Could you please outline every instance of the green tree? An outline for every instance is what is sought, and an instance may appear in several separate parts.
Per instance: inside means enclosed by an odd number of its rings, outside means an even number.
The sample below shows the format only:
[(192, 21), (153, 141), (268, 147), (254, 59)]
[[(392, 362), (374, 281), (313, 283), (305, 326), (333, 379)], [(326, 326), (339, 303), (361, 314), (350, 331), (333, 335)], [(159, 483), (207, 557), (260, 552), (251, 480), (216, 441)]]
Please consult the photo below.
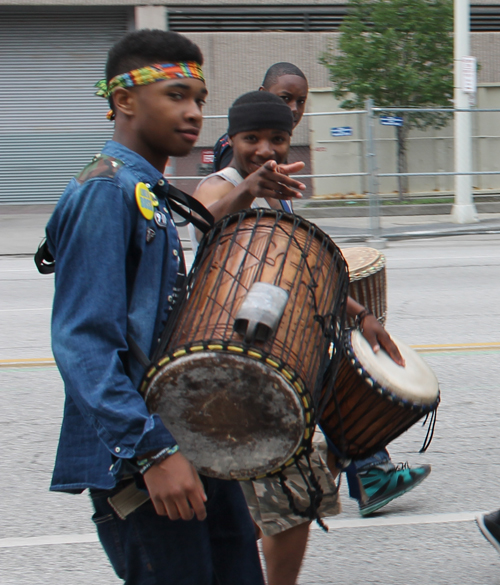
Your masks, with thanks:
[[(337, 51), (332, 45), (320, 58), (320, 62), (328, 68), (330, 79), (334, 84), (333, 94), (338, 99), (342, 99), (341, 107), (348, 109), (363, 108), (366, 99), (371, 98), (378, 107), (451, 107), (453, 95), (453, 0), (348, 0), (348, 14), (341, 25)], [(442, 128), (448, 123), (450, 116), (445, 113), (402, 113), (396, 114), (404, 118), (404, 126), (396, 127), (398, 172), (408, 172), (406, 149), (408, 133), (411, 128)], [(408, 177), (398, 177), (399, 197), (408, 192)]]

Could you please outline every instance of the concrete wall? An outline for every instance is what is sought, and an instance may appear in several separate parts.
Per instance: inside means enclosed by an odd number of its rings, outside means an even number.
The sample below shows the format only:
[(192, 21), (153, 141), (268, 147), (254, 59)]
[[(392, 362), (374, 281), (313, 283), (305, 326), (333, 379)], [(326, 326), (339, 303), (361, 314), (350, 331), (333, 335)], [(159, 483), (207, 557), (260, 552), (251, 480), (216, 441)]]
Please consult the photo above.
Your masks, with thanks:
[[(330, 46), (335, 47), (338, 39), (338, 33), (269, 33), (192, 33), (188, 36), (200, 46), (205, 58), (205, 71), (209, 93), (205, 114), (225, 114), (233, 101), (241, 94), (260, 86), (263, 76), (268, 67), (277, 61), (289, 61), (300, 67), (308, 77), (310, 88), (322, 88), (331, 86), (327, 69), (318, 63), (319, 56)], [(472, 53), (477, 56), (481, 66), (478, 76), (479, 83), (493, 83), (500, 82), (500, 33), (474, 33), (472, 37)], [(201, 146), (213, 145), (215, 139), (225, 131), (226, 121), (207, 121), (199, 142)], [(309, 144), (309, 123), (305, 119), (296, 130), (293, 141), (296, 146)]]
[[(342, 111), (340, 115), (309, 117), (310, 133), (311, 166), (313, 174), (365, 172), (366, 167), (364, 142), (366, 129), (365, 115), (343, 112), (328, 88), (311, 90), (309, 106), (312, 112)], [(408, 141), (408, 172), (453, 172), (453, 123), (450, 119), (450, 124), (443, 129), (422, 131), (411, 130)], [(473, 113), (473, 170), (500, 171), (498, 156), (500, 146), (500, 112)], [(375, 145), (379, 173), (397, 173), (395, 128), (381, 125), (377, 119), (375, 126)], [(352, 196), (366, 191), (366, 178), (351, 177), (347, 178), (313, 178), (313, 192), (315, 196)], [(454, 180), (452, 176), (435, 177), (410, 177), (409, 184), (411, 193), (446, 192), (453, 190)], [(478, 92), (478, 108), (500, 108), (500, 83), (482, 85)], [(473, 183), (475, 190), (500, 190), (500, 175), (474, 176)], [(397, 193), (397, 180), (393, 178), (381, 178), (379, 191), (386, 194)], [(331, 127), (352, 127), (352, 136), (336, 137), (331, 136)]]
[[(318, 57), (337, 36), (333, 33), (199, 33), (195, 33), (188, 36), (200, 46), (205, 58), (204, 70), (206, 75), (209, 94), (205, 114), (225, 114), (234, 100), (242, 94), (260, 86), (265, 72), (269, 66), (276, 62), (287, 61), (294, 63), (304, 71), (308, 78), (311, 87), (323, 87), (328, 84), (328, 71), (318, 63)], [(203, 146), (213, 145), (216, 138), (226, 130), (226, 121), (214, 121), (206, 120), (199, 144)], [(293, 141), (295, 145), (309, 145), (308, 123), (303, 121), (296, 130)]]
[[(291, 61), (300, 67), (308, 77), (311, 88), (327, 88), (331, 85), (326, 68), (318, 63), (319, 55), (330, 46), (335, 47), (338, 37), (336, 32), (310, 33), (264, 32), (260, 33), (193, 33), (188, 35), (203, 50), (209, 95), (205, 111), (206, 115), (225, 114), (236, 97), (260, 85), (266, 69), (276, 61)], [(169, 7), (185, 5), (209, 6), (214, 4), (247, 5), (269, 5), (268, 0), (173, 0), (161, 1), (142, 0), (140, 7), (135, 0), (0, 0), (1, 10), (11, 7), (43, 5), (53, 7), (124, 5), (135, 6), (136, 27), (160, 27)], [(319, 169), (343, 168), (344, 170), (362, 167), (360, 143), (341, 141), (327, 147), (317, 142), (331, 137), (319, 138), (320, 131), (328, 132), (330, 127), (341, 124), (341, 118), (329, 121), (317, 119), (314, 127), (310, 118), (305, 118), (294, 134), (292, 144), (297, 148), (307, 149), (311, 143), (315, 154), (311, 163)], [(480, 93), (480, 102), (500, 106), (500, 96), (495, 84), (500, 84), (500, 32), (494, 33), (472, 33), (471, 38), (472, 53), (482, 66), (477, 79), (484, 86)], [(451, 171), (451, 126), (444, 130), (411, 135), (411, 170), (427, 170), (429, 164)], [(500, 130), (493, 119), (481, 118), (476, 124), (475, 168), (483, 169), (497, 164), (491, 153), (496, 147)], [(226, 120), (206, 120), (199, 143), (199, 147), (211, 147), (226, 128)], [(395, 171), (395, 147), (391, 129), (380, 129), (379, 142), (385, 144), (383, 159), (388, 171)], [(451, 189), (452, 179), (411, 180), (412, 190)], [(362, 192), (365, 188), (362, 179), (346, 184), (317, 188), (326, 192)], [(483, 177), (476, 180), (476, 185), (481, 188), (498, 187), (500, 179)], [(275, 5), (304, 5), (304, 0), (274, 0)], [(385, 180), (382, 185), (383, 190), (389, 192), (395, 189), (393, 180)], [(474, 0), (477, 5), (500, 4), (500, 0)], [(330, 0), (318, 0), (316, 4), (344, 4)], [(360, 140), (363, 123), (358, 121), (357, 135)], [(329, 110), (336, 105), (332, 102), (325, 102), (325, 108)], [(318, 109), (318, 105), (311, 106), (312, 96), (308, 108)], [(332, 167), (327, 159), (337, 161)], [(310, 136), (311, 130), (317, 133), (315, 138)]]

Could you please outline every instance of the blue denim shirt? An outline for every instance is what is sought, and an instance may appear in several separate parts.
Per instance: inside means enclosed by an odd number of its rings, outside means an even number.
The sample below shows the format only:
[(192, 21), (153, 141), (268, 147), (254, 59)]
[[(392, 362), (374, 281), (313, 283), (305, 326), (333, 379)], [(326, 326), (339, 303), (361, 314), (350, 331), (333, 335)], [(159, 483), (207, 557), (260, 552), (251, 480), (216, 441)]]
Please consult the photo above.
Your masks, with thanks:
[(58, 203), (46, 229), (49, 248), (56, 261), (55, 288), (52, 322), (52, 346), (57, 365), (64, 381), (66, 396), (62, 426), (51, 490), (79, 492), (86, 488), (112, 489), (127, 470), (124, 461), (152, 450), (174, 445), (176, 441), (157, 416), (149, 413), (137, 389), (144, 370), (129, 352), (126, 338), (128, 333), (149, 356), (172, 308), (170, 304), (179, 266), (180, 244), (177, 232), (164, 200), (160, 199), (157, 209), (166, 216), (166, 222), (145, 219), (135, 200), (135, 185), (142, 181), (153, 187), (162, 177), (161, 173), (135, 152), (111, 140), (101, 152), (124, 162), (113, 176), (92, 178), (81, 184), (73, 178)]

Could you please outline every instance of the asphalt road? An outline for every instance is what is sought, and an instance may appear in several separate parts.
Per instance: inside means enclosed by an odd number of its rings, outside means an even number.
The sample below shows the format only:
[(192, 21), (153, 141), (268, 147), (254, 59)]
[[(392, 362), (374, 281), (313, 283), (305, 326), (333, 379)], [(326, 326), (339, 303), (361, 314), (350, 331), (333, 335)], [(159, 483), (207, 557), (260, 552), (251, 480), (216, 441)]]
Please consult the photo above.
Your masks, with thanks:
[[(348, 498), (344, 482), (341, 487), (344, 513), (329, 521), (330, 533), (313, 528), (299, 585), (334, 584), (434, 585), (449, 584), (465, 585), (500, 584), (500, 557), (483, 538), (472, 519), (477, 511), (500, 508), (500, 398), (498, 378), (500, 351), (500, 236), (490, 235), (392, 242), (383, 252), (387, 255), (389, 306), (388, 329), (408, 343), (431, 346), (424, 355), (440, 380), (442, 398), (434, 440), (426, 454), (417, 454), (425, 434), (418, 424), (389, 447), (395, 462), (432, 463), (433, 472), (420, 487), (393, 502), (370, 519), (360, 519), (356, 503)], [(111, 585), (118, 582), (96, 540), (87, 497), (48, 493), (62, 409), (63, 388), (55, 366), (34, 366), (31, 360), (51, 357), (49, 331), (52, 278), (38, 275), (30, 258), (0, 257), (0, 433), (3, 456), (0, 461), (0, 584), (5, 585)]]

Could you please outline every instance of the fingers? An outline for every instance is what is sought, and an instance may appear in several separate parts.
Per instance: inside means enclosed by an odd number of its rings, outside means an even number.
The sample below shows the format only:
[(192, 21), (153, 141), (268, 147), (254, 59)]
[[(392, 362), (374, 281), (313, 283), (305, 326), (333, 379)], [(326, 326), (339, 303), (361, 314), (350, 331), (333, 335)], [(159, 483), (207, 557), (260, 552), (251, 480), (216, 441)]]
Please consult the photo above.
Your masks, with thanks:
[(266, 181), (260, 184), (256, 196), (265, 198), (282, 199), (297, 199), (302, 198), (302, 194), (284, 185), (280, 185)]
[(181, 518), (181, 515), (178, 508), (177, 504), (174, 500), (170, 499), (165, 499), (164, 502), (165, 507), (166, 511), (166, 514), (170, 520), (177, 520)]
[(370, 344), (374, 353), (378, 353), (382, 347), (384, 349), (391, 359), (397, 364), (404, 367), (405, 366), (405, 362), (399, 350), (387, 332), (374, 316), (370, 314), (365, 317), (363, 321), (363, 335)]
[(164, 501), (168, 517), (173, 520), (181, 519), (187, 521), (192, 520), (195, 515), (197, 519), (201, 521), (206, 518), (206, 512), (205, 503), (207, 499), (201, 482), (196, 484), (192, 490), (186, 490), (175, 497), (167, 498)]
[(363, 326), (362, 334), (369, 343), (374, 353), (378, 353), (380, 350), (380, 346), (378, 342), (376, 333), (370, 328)]
[(304, 168), (305, 167), (305, 163), (301, 161), (298, 161), (298, 162), (286, 164), (282, 164), (277, 166), (277, 172), (287, 175), (293, 173), (298, 172)]
[(274, 172), (278, 167), (278, 166), (277, 162), (273, 160), (270, 160), (268, 161), (262, 165), (262, 169), (264, 169), (269, 170)]
[(189, 501), (191, 508), (192, 515), (196, 515), (196, 517), (199, 521), (203, 521), (207, 516), (205, 504), (206, 498), (204, 491), (197, 490), (190, 496)]
[(205, 502), (207, 501), (207, 497), (204, 488), (203, 484), (194, 466), (192, 466), (193, 471), (196, 479), (197, 485), (198, 488), (201, 493), (202, 501)]
[(161, 516), (170, 516), (166, 508), (162, 499), (158, 497), (151, 497), (151, 501), (152, 501), (155, 508), (156, 513)]
[(177, 518), (172, 518), (169, 513), (169, 518), (173, 520), (179, 518), (186, 521), (191, 520), (194, 516), (194, 512), (190, 505), (190, 502), (188, 493), (184, 493), (182, 496), (174, 500), (174, 504), (177, 509), (173, 512), (177, 514)]
[(288, 188), (287, 196), (292, 197), (302, 197), (300, 191), (306, 189), (306, 185), (299, 181), (288, 176), (287, 172), (296, 172), (304, 167), (304, 162), (293, 163), (289, 165), (279, 165), (274, 161), (268, 161), (256, 172), (260, 177), (273, 185), (259, 185), (273, 191), (281, 198), (285, 198), (285, 192)]
[(144, 475), (144, 480), (154, 506), (157, 513), (162, 516), (167, 516), (172, 520), (180, 519), (190, 521), (194, 516), (203, 521), (206, 517), (205, 503), (207, 499), (201, 480), (192, 464), (179, 452), (172, 455), (165, 460), (152, 466)]
[(384, 331), (385, 335), (383, 337), (381, 336), (379, 340), (382, 347), (395, 363), (403, 367), (405, 366), (405, 362), (398, 348), (389, 335)]
[(190, 496), (189, 500), (192, 508), (198, 520), (203, 521), (206, 517), (206, 513), (205, 502), (207, 501), (207, 497), (205, 493), (204, 487), (199, 476), (194, 467), (193, 466), (193, 470), (196, 480), (196, 486), (192, 496)]
[(261, 168), (255, 175), (254, 180), (255, 196), (262, 197), (271, 197), (281, 199), (302, 198), (302, 194), (300, 191), (305, 190), (306, 186), (302, 183), (285, 175), (269, 171), (268, 169)]

